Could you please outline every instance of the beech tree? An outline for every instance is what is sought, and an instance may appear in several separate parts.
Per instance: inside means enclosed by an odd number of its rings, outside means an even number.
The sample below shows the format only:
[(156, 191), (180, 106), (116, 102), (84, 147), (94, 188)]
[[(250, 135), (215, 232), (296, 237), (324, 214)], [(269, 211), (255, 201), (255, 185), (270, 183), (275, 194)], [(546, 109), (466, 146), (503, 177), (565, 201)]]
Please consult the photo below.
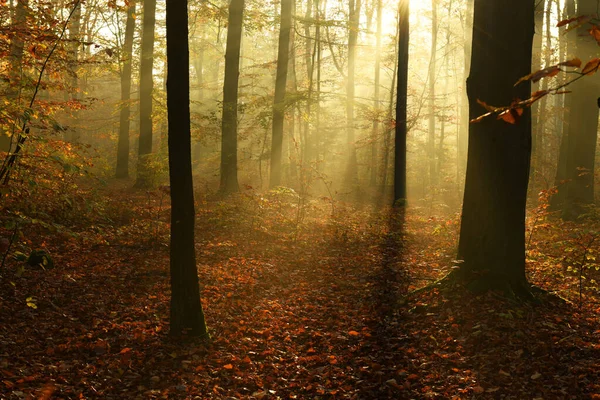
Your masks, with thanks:
[[(495, 118), (488, 118), (470, 125), (469, 134), (467, 169), (458, 253), (461, 263), (456, 275), (468, 283), (472, 289), (481, 290), (496, 288), (524, 297), (531, 296), (525, 272), (525, 211), (531, 152), (531, 112), (529, 108), (524, 108), (518, 124), (510, 124)], [(520, 78), (529, 74), (531, 66), (534, 23), (535, 0), (474, 0), (473, 50), (467, 87), (471, 120), (481, 114), (482, 108), (477, 101), (483, 101), (489, 104), (509, 104), (516, 98), (525, 99), (530, 97), (530, 81), (513, 86)]]
[(189, 95), (189, 55), (187, 1), (175, 0), (166, 0), (167, 51), (167, 92), (169, 169), (171, 201), (170, 273), (171, 283), (170, 333), (175, 336), (183, 333), (207, 338), (208, 334), (201, 302), (195, 255), (195, 216), (191, 158), (191, 137)]
[(271, 156), (270, 183), (270, 187), (274, 187), (279, 185), (281, 181), (281, 166), (283, 135), (283, 128), (285, 112), (285, 105), (284, 101), (285, 97), (288, 71), (290, 37), (292, 14), (292, 0), (281, 0), (281, 22), (279, 38), (277, 62), (277, 70), (275, 92), (273, 108), (272, 137)]
[(406, 142), (408, 130), (407, 119), (407, 104), (409, 45), (409, 0), (401, 0), (399, 7), (399, 39), (396, 102), (395, 150), (394, 179), (394, 205), (401, 206), (405, 206), (406, 202)]
[[(600, 88), (595, 79), (583, 79), (572, 83), (569, 89), (573, 92), (570, 101), (570, 107), (568, 127), (568, 137), (566, 145), (565, 185), (559, 185), (559, 191), (564, 191), (564, 202), (562, 206), (562, 217), (569, 220), (577, 218), (586, 211), (586, 206), (594, 203), (594, 173), (599, 111), (597, 101)], [(597, 56), (598, 45), (595, 39), (588, 34), (589, 27), (583, 25), (577, 28), (577, 56), (583, 60), (589, 60)], [(578, 0), (577, 15), (597, 15), (597, 0)]]
[(135, 24), (135, 12), (136, 6), (135, 2), (131, 2), (131, 5), (127, 9), (126, 25), (122, 56), (124, 59), (122, 63), (121, 76), (121, 106), (119, 124), (119, 134), (117, 147), (116, 178), (127, 178), (129, 175), (129, 139), (130, 117), (130, 106), (129, 104), (131, 91), (132, 71), (132, 59)]
[(153, 108), (152, 102), (153, 84), (154, 37), (155, 27), (155, 22), (156, 0), (144, 0), (143, 5), (143, 22), (141, 50), (139, 93), (140, 102), (139, 109), (140, 124), (137, 174), (136, 186), (141, 187), (146, 187), (150, 185), (149, 156), (152, 152), (153, 132), (152, 112)]
[(227, 193), (237, 192), (239, 189), (237, 169), (237, 160), (238, 90), (240, 63), (240, 56), (243, 18), (244, 4), (244, 0), (231, 0), (229, 8), (227, 39), (225, 59), (225, 73), (223, 91), (222, 126), (221, 153), (221, 169), (220, 192)]

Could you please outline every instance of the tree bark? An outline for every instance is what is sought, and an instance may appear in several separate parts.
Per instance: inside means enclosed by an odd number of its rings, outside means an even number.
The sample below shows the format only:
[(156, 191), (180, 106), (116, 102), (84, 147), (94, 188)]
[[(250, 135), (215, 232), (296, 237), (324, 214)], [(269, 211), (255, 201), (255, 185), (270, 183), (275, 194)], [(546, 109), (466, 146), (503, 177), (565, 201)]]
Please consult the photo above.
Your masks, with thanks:
[(278, 47), (277, 66), (277, 71), (273, 110), (272, 139), (270, 174), (270, 187), (272, 188), (281, 184), (281, 166), (283, 135), (283, 128), (285, 113), (285, 101), (288, 69), (291, 24), (292, 0), (281, 0), (281, 22)]
[[(459, 259), (463, 261), (457, 274), (470, 283), (469, 287), (475, 290), (500, 289), (525, 297), (530, 294), (525, 272), (525, 213), (531, 150), (531, 111), (526, 107), (518, 123), (514, 125), (492, 118), (470, 125), (467, 170), (458, 252)], [(481, 100), (489, 104), (510, 104), (514, 98), (526, 99), (530, 96), (530, 82), (523, 83), (515, 88), (514, 83), (520, 78), (528, 74), (531, 68), (534, 22), (535, 0), (474, 0), (473, 51), (469, 76), (467, 83), (471, 120), (485, 111), (476, 101)]]
[(224, 194), (233, 193), (239, 191), (237, 168), (237, 125), (238, 111), (237, 107), (238, 99), (238, 89), (240, 65), (240, 58), (244, 4), (244, 0), (231, 0), (229, 8), (228, 27), (225, 60), (225, 72), (223, 94), (222, 129), (221, 172), (220, 192)]
[(144, 0), (143, 7), (143, 22), (141, 52), (139, 102), (140, 124), (137, 175), (136, 187), (146, 188), (152, 185), (152, 174), (150, 164), (150, 156), (152, 152), (153, 136), (153, 127), (152, 114), (153, 106), (152, 102), (153, 86), (153, 73), (154, 41), (156, 0)]
[(349, 20), (348, 49), (348, 65), (346, 94), (347, 142), (349, 157), (347, 175), (347, 184), (352, 190), (357, 183), (358, 178), (356, 149), (355, 142), (355, 121), (354, 117), (355, 89), (355, 65), (361, 6), (361, 0), (349, 0)]
[(170, 276), (171, 280), (170, 335), (186, 334), (203, 337), (209, 337), (201, 304), (196, 262), (194, 234), (195, 217), (191, 159), (191, 139), (189, 93), (189, 57), (187, 1), (166, 0), (167, 47), (167, 60), (168, 64), (167, 81), (167, 88), (169, 169), (171, 200)]
[(376, 33), (374, 79), (374, 90), (373, 99), (374, 115), (372, 123), (371, 152), (371, 161), (370, 186), (373, 187), (377, 185), (377, 169), (379, 134), (379, 121), (381, 117), (380, 106), (381, 106), (380, 95), (381, 56), (381, 44), (383, 11), (382, 0), (376, 0)]
[(431, 38), (431, 43), (430, 60), (428, 72), (428, 80), (429, 90), (428, 101), (429, 105), (428, 126), (427, 156), (429, 165), (429, 184), (431, 191), (437, 183), (435, 138), (436, 134), (436, 100), (437, 60), (437, 43), (438, 29), (437, 6), (437, 0), (431, 0), (432, 15)]
[(135, 27), (135, 2), (132, 2), (130, 6), (127, 10), (127, 14), (124, 44), (121, 58), (123, 62), (121, 74), (121, 105), (119, 127), (119, 134), (117, 147), (116, 178), (127, 178), (129, 175), (129, 155), (130, 143), (129, 139), (130, 119), (130, 101), (132, 73), (132, 64), (133, 46)]
[[(70, 42), (69, 57), (69, 71), (70, 77), (69, 88), (72, 93), (71, 98), (76, 101), (81, 100), (81, 95), (79, 86), (78, 71), (79, 50), (81, 39), (81, 2), (78, 2), (75, 6), (70, 22), (68, 38)], [(75, 143), (79, 141), (80, 137), (79, 129), (76, 127), (65, 131), (68, 135), (67, 140)]]
[[(571, 85), (572, 94), (569, 121), (569, 138), (567, 146), (568, 153), (566, 163), (566, 191), (565, 202), (562, 212), (562, 219), (573, 220), (585, 213), (588, 206), (594, 203), (594, 180), (595, 158), (599, 112), (597, 102), (599, 87), (595, 79), (582, 79)], [(587, 26), (582, 26), (577, 29), (578, 36), (577, 45), (577, 56), (583, 60), (589, 60), (596, 57), (598, 46), (596, 42), (589, 34)], [(578, 4), (577, 15), (595, 15), (597, 11), (597, 0), (580, 0)]]
[[(572, 105), (572, 101), (574, 94), (562, 95), (564, 99), (564, 109), (562, 117), (562, 133), (559, 151), (557, 167), (554, 184), (558, 191), (552, 197), (550, 201), (550, 209), (554, 211), (562, 210), (565, 201), (567, 189), (566, 187), (567, 173), (567, 168), (569, 133), (569, 122), (570, 112)], [(577, 54), (576, 47), (576, 43), (577, 31), (571, 30), (564, 35), (559, 36), (565, 48), (564, 54), (571, 55)], [(574, 17), (576, 12), (575, 7), (575, 0), (567, 0), (565, 4), (563, 19)]]
[(397, 74), (396, 111), (395, 144), (394, 185), (394, 200), (393, 204), (400, 207), (404, 207), (406, 203), (406, 142), (408, 130), (407, 121), (407, 101), (408, 79), (409, 43), (409, 0), (400, 0), (399, 19), (399, 39), (398, 62)]

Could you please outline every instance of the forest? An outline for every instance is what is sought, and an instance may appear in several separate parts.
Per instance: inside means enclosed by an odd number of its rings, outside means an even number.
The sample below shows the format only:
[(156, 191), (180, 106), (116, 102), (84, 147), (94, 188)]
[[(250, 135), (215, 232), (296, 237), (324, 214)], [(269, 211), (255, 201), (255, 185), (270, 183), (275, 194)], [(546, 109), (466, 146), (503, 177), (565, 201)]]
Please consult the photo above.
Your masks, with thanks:
[(600, 217), (596, 166), (600, 91), (600, 0), (0, 0), (0, 399), (454, 399), (600, 399)]

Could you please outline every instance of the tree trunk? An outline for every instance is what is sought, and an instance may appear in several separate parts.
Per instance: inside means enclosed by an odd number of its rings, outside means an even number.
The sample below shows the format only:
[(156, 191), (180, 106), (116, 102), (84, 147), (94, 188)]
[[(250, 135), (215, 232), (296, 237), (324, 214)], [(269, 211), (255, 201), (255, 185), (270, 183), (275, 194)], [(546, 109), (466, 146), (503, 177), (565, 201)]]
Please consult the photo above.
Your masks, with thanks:
[(292, 14), (292, 0), (281, 0), (281, 22), (278, 47), (277, 66), (277, 71), (273, 110), (272, 139), (270, 174), (270, 187), (272, 188), (281, 184), (281, 166), (283, 135), (283, 128), (285, 113), (285, 100), (287, 80), (289, 56), (290, 35)]
[(123, 50), (121, 56), (123, 62), (121, 74), (121, 104), (119, 130), (117, 149), (116, 178), (127, 178), (129, 175), (129, 150), (130, 144), (129, 140), (130, 118), (130, 102), (132, 71), (132, 62), (133, 46), (135, 27), (135, 2), (132, 2), (127, 11), (127, 15)]
[[(572, 94), (569, 121), (569, 138), (567, 148), (566, 175), (567, 183), (563, 186), (566, 191), (565, 203), (562, 212), (563, 219), (574, 220), (586, 212), (586, 207), (594, 203), (594, 173), (599, 111), (597, 103), (598, 94), (600, 90), (595, 79), (582, 79), (571, 85)], [(577, 45), (577, 56), (585, 61), (596, 57), (598, 46), (594, 39), (589, 35), (587, 26), (582, 26), (577, 29), (578, 36)], [(597, 0), (580, 0), (578, 4), (577, 15), (594, 15), (597, 11)]]
[(373, 96), (374, 106), (374, 115), (372, 123), (371, 152), (371, 161), (370, 186), (373, 187), (377, 185), (377, 169), (379, 134), (379, 121), (381, 117), (380, 106), (381, 106), (380, 97), (380, 83), (381, 61), (381, 44), (383, 11), (382, 0), (376, 0), (376, 22), (377, 26), (376, 30), (375, 59), (374, 84), (374, 92)]
[(437, 76), (437, 43), (438, 29), (437, 6), (437, 0), (431, 0), (432, 14), (431, 41), (430, 62), (428, 72), (428, 79), (429, 91), (428, 100), (429, 104), (428, 127), (427, 156), (429, 164), (429, 182), (430, 190), (433, 191), (434, 187), (437, 183), (435, 138), (436, 130), (436, 89), (435, 91)]
[[(466, 168), (466, 162), (468, 138), (469, 126), (469, 102), (466, 90), (466, 86), (463, 86), (461, 93), (460, 110), (460, 125), (457, 140), (457, 185), (459, 193), (463, 188), (462, 181), (463, 181)], [(464, 34), (463, 55), (464, 64), (463, 77), (463, 84), (465, 84), (468, 77), (472, 50), (473, 14), (474, 0), (466, 0), (466, 11), (463, 23)]]
[[(70, 81), (69, 83), (72, 94), (71, 98), (76, 101), (81, 99), (78, 76), (78, 70), (79, 50), (81, 39), (81, 2), (78, 2), (75, 7), (71, 17), (68, 36), (70, 44), (69, 55), (69, 67)], [(79, 141), (80, 133), (78, 127), (72, 127), (67, 131), (68, 135), (68, 140), (75, 143)], [(75, 114), (73, 119), (76, 119)]]
[(167, 89), (169, 168), (171, 200), (170, 274), (171, 278), (170, 335), (186, 334), (208, 338), (208, 334), (201, 302), (196, 262), (194, 233), (195, 217), (191, 159), (191, 139), (189, 93), (189, 59), (187, 1), (166, 1), (167, 57), (168, 62)]
[(231, 0), (229, 8), (228, 27), (225, 60), (225, 72), (223, 92), (222, 133), (221, 166), (221, 173), (220, 192), (224, 194), (238, 192), (239, 188), (237, 170), (237, 117), (238, 89), (240, 65), (240, 57), (244, 4), (244, 0)]
[(11, 39), (10, 54), (9, 87), (7, 91), (7, 96), (13, 99), (17, 98), (21, 90), (21, 85), (22, 63), (24, 48), (24, 42), (23, 35), (25, 35), (27, 29), (26, 20), (28, 5), (28, 0), (17, 0), (14, 10), (14, 31)]
[[(458, 253), (458, 258), (464, 261), (458, 271), (458, 276), (470, 283), (469, 287), (475, 290), (502, 289), (520, 296), (529, 296), (529, 289), (525, 273), (525, 212), (531, 149), (531, 112), (527, 107), (517, 124), (511, 125), (495, 118), (488, 118), (481, 122), (470, 126), (469, 136), (467, 170)], [(531, 69), (535, 0), (475, 0), (473, 36), (473, 51), (469, 76), (467, 83), (471, 119), (485, 111), (476, 101), (481, 100), (489, 104), (510, 104), (514, 98), (526, 99), (530, 96), (530, 82), (522, 83), (515, 88), (514, 83), (520, 78), (528, 74)]]
[(153, 135), (152, 109), (153, 77), (154, 42), (155, 22), (156, 0), (144, 0), (143, 5), (143, 22), (141, 52), (140, 75), (139, 104), (140, 123), (137, 175), (136, 186), (143, 188), (151, 186), (153, 182), (152, 174), (150, 164), (150, 156), (152, 152)]
[(398, 56), (396, 104), (395, 150), (394, 179), (394, 206), (403, 207), (406, 205), (406, 153), (407, 125), (407, 100), (408, 78), (409, 44), (409, 0), (400, 0), (399, 19), (399, 43)]
[[(383, 149), (383, 159), (381, 165), (382, 188), (381, 195), (384, 196), (386, 189), (388, 180), (389, 164), (390, 153), (392, 148), (391, 141), (392, 131), (394, 128), (390, 127), (385, 130)], [(388, 123), (393, 122), (394, 117), (396, 94), (395, 89), (396, 91), (398, 72), (398, 66), (399, 62), (393, 62), (392, 81), (389, 90), (387, 117)], [(396, 27), (395, 42), (399, 44), (400, 32), (400, 13), (405, 11), (400, 7), (402, 3), (399, 3), (396, 19)], [(394, 46), (394, 59), (398, 61), (399, 46)]]
[(355, 140), (355, 125), (354, 112), (355, 90), (355, 66), (357, 43), (359, 28), (361, 0), (349, 0), (349, 23), (348, 46), (348, 65), (346, 95), (347, 142), (349, 157), (346, 183), (352, 190), (357, 183), (358, 178), (357, 163)]
[[(566, 95), (562, 95), (564, 99), (564, 109), (562, 119), (562, 133), (554, 185), (558, 190), (552, 197), (550, 201), (550, 209), (554, 211), (562, 210), (564, 204), (567, 190), (566, 186), (567, 174), (567, 166), (569, 134), (569, 119), (574, 93)], [(564, 53), (568, 55), (577, 54), (576, 45), (577, 32), (572, 30), (563, 35), (559, 35), (565, 49)], [(574, 17), (576, 12), (575, 7), (575, 0), (567, 0), (565, 4), (563, 19)]]

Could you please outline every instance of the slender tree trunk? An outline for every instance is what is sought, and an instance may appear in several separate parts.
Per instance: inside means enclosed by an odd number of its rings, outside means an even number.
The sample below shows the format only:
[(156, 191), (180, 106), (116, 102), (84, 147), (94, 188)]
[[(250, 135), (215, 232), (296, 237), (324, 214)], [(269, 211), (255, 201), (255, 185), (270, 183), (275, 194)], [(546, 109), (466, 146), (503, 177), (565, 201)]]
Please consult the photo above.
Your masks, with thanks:
[[(570, 112), (572, 105), (573, 94), (563, 95), (564, 101), (564, 111), (562, 117), (562, 134), (559, 152), (557, 167), (554, 184), (558, 191), (552, 197), (550, 201), (550, 209), (554, 211), (561, 210), (565, 202), (566, 194), (567, 190), (566, 186), (567, 178), (567, 164), (569, 145), (569, 128)], [(577, 35), (576, 31), (572, 30), (564, 35), (559, 36), (562, 43), (566, 47), (564, 52), (568, 55), (573, 54), (577, 54), (576, 47), (576, 41)], [(575, 0), (566, 0), (564, 11), (563, 19), (574, 17), (576, 12), (575, 7)]]
[[(79, 86), (78, 72), (79, 60), (79, 50), (81, 39), (81, 2), (78, 2), (71, 17), (68, 37), (70, 42), (69, 60), (70, 88), (72, 92), (71, 98), (76, 101), (81, 100), (81, 94)], [(77, 127), (68, 129), (68, 140), (75, 143), (79, 141), (80, 137), (79, 129)]]
[(433, 186), (437, 184), (436, 163), (436, 151), (435, 147), (436, 139), (436, 95), (437, 65), (437, 43), (438, 29), (437, 6), (437, 0), (431, 0), (432, 14), (431, 39), (431, 45), (430, 60), (428, 74), (429, 91), (428, 100), (429, 104), (428, 127), (427, 156), (429, 163), (429, 180), (430, 190), (434, 190)]
[(370, 185), (372, 187), (376, 186), (377, 182), (377, 168), (379, 136), (379, 120), (381, 116), (380, 108), (381, 104), (380, 97), (381, 48), (382, 26), (383, 13), (382, 0), (376, 0), (376, 22), (377, 26), (376, 31), (375, 58), (374, 85), (374, 92), (373, 96), (374, 100), (374, 116), (372, 124), (371, 153), (371, 162)]
[(281, 166), (283, 135), (283, 129), (285, 113), (285, 100), (288, 70), (290, 37), (292, 12), (292, 0), (281, 0), (281, 22), (278, 47), (277, 66), (277, 71), (273, 110), (272, 142), (271, 155), (270, 178), (270, 187), (272, 188), (281, 184)]
[(348, 65), (346, 95), (347, 141), (349, 156), (346, 184), (353, 188), (357, 183), (358, 178), (356, 149), (355, 142), (355, 109), (355, 65), (361, 6), (361, 0), (349, 0), (349, 20), (348, 24), (349, 28), (348, 41)]
[[(547, 97), (543, 97), (540, 101), (536, 102), (532, 110), (533, 114), (532, 136), (532, 161), (530, 177), (530, 191), (533, 194), (532, 199), (537, 202), (537, 193), (541, 187), (541, 182), (543, 179), (543, 168), (545, 151), (543, 147), (543, 138), (547, 113)], [(551, 12), (551, 2), (548, 0), (542, 0), (537, 5), (535, 21), (536, 27), (536, 33), (534, 37), (534, 60), (532, 64), (532, 72), (550, 66), (551, 24), (550, 18)], [(532, 84), (532, 91), (542, 90), (546, 90), (548, 86), (548, 80), (544, 79), (539, 82)], [(545, 20), (546, 30), (544, 33), (544, 21)]]
[(396, 116), (395, 139), (394, 189), (394, 200), (393, 204), (403, 208), (406, 204), (406, 141), (408, 132), (407, 119), (407, 101), (408, 79), (409, 43), (409, 0), (400, 0), (399, 21), (399, 48), (398, 52)]
[(224, 194), (231, 193), (239, 191), (237, 168), (237, 145), (238, 91), (240, 64), (240, 58), (244, 4), (244, 0), (231, 0), (229, 10), (227, 40), (225, 60), (225, 73), (223, 93), (222, 129), (221, 172), (220, 192)]
[(204, 337), (209, 337), (201, 304), (195, 252), (195, 217), (191, 157), (191, 144), (189, 94), (189, 62), (187, 1), (166, 1), (168, 79), (167, 80), (167, 106), (169, 114), (168, 125), (169, 170), (171, 194), (171, 224), (170, 257), (171, 293), (170, 316), (170, 334), (177, 336), (183, 334)]
[[(525, 297), (531, 296), (525, 273), (525, 214), (531, 151), (531, 111), (525, 108), (518, 124), (512, 125), (492, 117), (470, 126), (467, 171), (458, 252), (458, 258), (464, 261), (458, 271), (458, 276), (468, 282), (471, 289), (476, 290), (499, 289)], [(509, 104), (515, 98), (529, 98), (531, 86), (528, 82), (513, 86), (518, 79), (528, 74), (531, 69), (534, 22), (535, 0), (474, 0), (473, 52), (469, 77), (467, 83), (471, 118), (477, 117), (484, 111), (477, 100), (492, 104)]]
[[(291, 116), (289, 120), (289, 132), (287, 144), (289, 168), (289, 177), (288, 181), (294, 184), (297, 184), (297, 158), (296, 145), (297, 141), (296, 134), (296, 103), (291, 105)], [(296, 71), (296, 57), (295, 36), (295, 27), (292, 26), (290, 33), (290, 56), (288, 72), (289, 74), (288, 79), (289, 91), (296, 95), (298, 91)], [(295, 16), (296, 12), (296, 1), (292, 0), (292, 16)]]
[[(388, 180), (389, 160), (391, 151), (392, 131), (395, 128), (389, 127), (385, 131), (383, 147), (383, 157), (381, 169), (382, 185), (382, 195), (384, 195), (386, 190)], [(395, 93), (398, 74), (398, 66), (399, 62), (394, 62), (393, 66), (392, 79), (389, 91), (389, 97), (387, 115), (387, 121), (391, 122), (395, 120), (394, 113), (395, 109), (396, 91)], [(395, 42), (399, 44), (400, 24), (401, 19), (399, 13), (404, 12), (400, 6), (403, 3), (399, 3), (396, 21), (396, 29)], [(398, 60), (399, 46), (394, 46), (394, 59)]]
[[(585, 79), (574, 83), (570, 88), (573, 92), (571, 102), (569, 121), (569, 136), (567, 148), (568, 152), (566, 164), (566, 195), (562, 215), (564, 219), (570, 220), (575, 219), (586, 212), (586, 207), (594, 203), (594, 187), (595, 155), (598, 125), (598, 109), (597, 100), (600, 90), (599, 86), (594, 79)], [(589, 60), (596, 56), (598, 45), (587, 32), (587, 26), (578, 27), (577, 56), (584, 60)], [(577, 15), (594, 15), (597, 11), (597, 0), (580, 0), (578, 4)]]
[(11, 39), (10, 54), (9, 87), (7, 91), (7, 97), (14, 99), (20, 95), (21, 87), (22, 63), (24, 48), (24, 37), (27, 28), (26, 19), (29, 0), (16, 0), (16, 7), (14, 7), (14, 35)]
[(143, 188), (151, 186), (153, 179), (150, 164), (150, 158), (153, 148), (153, 125), (152, 116), (153, 106), (152, 102), (153, 88), (153, 75), (154, 41), (156, 0), (144, 0), (143, 5), (143, 21), (140, 70), (139, 101), (139, 112), (140, 116), (139, 129), (139, 142), (136, 186)]
[(135, 27), (135, 2), (132, 2), (130, 6), (127, 10), (127, 14), (124, 44), (123, 51), (121, 55), (122, 62), (121, 81), (121, 106), (120, 115), (119, 134), (117, 148), (116, 178), (127, 178), (129, 175), (129, 153), (130, 143), (129, 139), (130, 119), (130, 102), (132, 71), (132, 64), (133, 46)]

